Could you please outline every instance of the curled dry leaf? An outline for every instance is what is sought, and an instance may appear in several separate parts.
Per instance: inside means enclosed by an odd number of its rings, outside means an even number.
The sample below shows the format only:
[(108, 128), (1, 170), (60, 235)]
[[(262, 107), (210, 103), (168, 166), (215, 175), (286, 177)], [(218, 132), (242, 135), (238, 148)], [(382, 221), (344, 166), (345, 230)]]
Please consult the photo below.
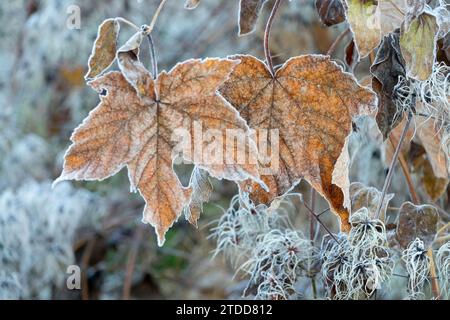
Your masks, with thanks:
[(404, 66), (404, 61), (400, 51), (399, 42), (399, 36), (397, 32), (384, 37), (377, 54), (374, 62), (370, 69), (373, 76), (372, 83), (372, 87), (377, 94), (378, 98), (378, 112), (376, 116), (376, 121), (384, 139), (387, 139), (390, 133), (401, 121), (401, 116), (397, 114), (397, 108), (395, 102), (395, 88), (400, 78), (405, 76), (406, 72)]
[[(163, 244), (166, 232), (190, 202), (192, 187), (184, 188), (173, 170), (173, 161), (176, 155), (175, 151), (180, 143), (178, 133), (182, 133), (183, 158), (209, 171), (210, 174), (220, 179), (241, 180), (259, 176), (256, 155), (257, 151), (256, 147), (249, 137), (249, 131), (245, 122), (227, 102), (217, 94), (216, 88), (224, 82), (238, 61), (223, 59), (190, 60), (177, 65), (169, 72), (162, 71), (154, 80), (134, 53), (136, 48), (130, 47), (131, 51), (119, 50), (118, 57), (121, 72), (111, 72), (89, 83), (93, 88), (102, 93), (100, 103), (74, 132), (71, 138), (73, 143), (66, 153), (62, 175), (54, 182), (71, 179), (78, 180), (102, 180), (116, 173), (127, 165), (132, 190), (138, 190), (146, 201), (143, 222), (149, 223), (156, 228), (159, 245)], [(211, 141), (196, 141), (195, 125), (199, 123), (202, 127), (200, 134), (209, 129), (224, 136), (227, 129), (238, 129), (244, 137), (245, 144), (236, 146), (244, 150), (229, 149), (228, 144), (218, 146), (224, 152), (231, 150), (238, 151), (223, 161), (211, 162), (210, 155), (191, 149), (199, 145), (206, 151)], [(236, 157), (237, 152), (244, 152), (247, 161), (241, 164)], [(235, 147), (233, 140), (231, 147)]]
[(203, 204), (209, 201), (211, 194), (213, 190), (213, 186), (209, 180), (209, 176), (207, 171), (203, 170), (198, 167), (195, 167), (191, 176), (190, 186), (192, 187), (192, 194), (189, 205), (188, 209), (186, 211), (186, 218), (192, 225), (197, 226), (197, 222), (203, 210)]
[(241, 188), (251, 192), (251, 199), (258, 203), (270, 203), (275, 197), (283, 195), (295, 186), (301, 178), (305, 179), (328, 201), (333, 212), (341, 218), (341, 228), (348, 231), (348, 212), (344, 205), (344, 191), (332, 182), (333, 172), (344, 147), (345, 142), (352, 129), (352, 118), (359, 115), (368, 114), (375, 110), (376, 97), (370, 90), (360, 87), (352, 75), (346, 73), (326, 56), (308, 55), (291, 58), (273, 75), (263, 62), (252, 56), (238, 55), (230, 58), (241, 60), (240, 64), (235, 68), (230, 78), (220, 89), (225, 98), (236, 108), (252, 129), (274, 131), (278, 134), (278, 139), (268, 139), (266, 148), (278, 150), (279, 154), (277, 158), (278, 164), (270, 174), (264, 173), (262, 179), (269, 188), (269, 192), (265, 192), (258, 186), (250, 182), (241, 184)]
[(107, 19), (99, 26), (98, 33), (96, 40), (95, 40), (91, 56), (89, 58), (88, 64), (89, 68), (88, 72), (85, 77), (87, 79), (91, 79), (96, 77), (109, 67), (114, 61), (116, 57), (117, 45), (117, 40), (120, 28), (119, 22), (115, 19)]
[(321, 21), (327, 26), (331, 26), (345, 21), (345, 9), (343, 3), (339, 0), (316, 0), (315, 5)]
[[(359, 182), (353, 182), (350, 186), (350, 190), (351, 204), (352, 212), (355, 212), (362, 208), (367, 208), (370, 216), (373, 218), (375, 217), (381, 198), (382, 193), (377, 189), (373, 187), (368, 187), (363, 184)], [(381, 213), (381, 218), (385, 216), (388, 205), (390, 201), (394, 196), (394, 194), (386, 194), (385, 199), (384, 197)]]
[(430, 13), (424, 12), (416, 17), (407, 25), (405, 27), (400, 36), (400, 48), (405, 61), (407, 76), (417, 80), (423, 81), (428, 79), (432, 72), (434, 63), (436, 56), (436, 50), (437, 34), (439, 30), (436, 17)]
[(417, 206), (410, 202), (404, 202), (400, 209), (396, 233), (396, 237), (402, 248), (407, 248), (409, 244), (417, 238), (421, 239), (424, 243), (427, 249), (432, 243), (436, 235), (439, 216), (437, 209), (430, 205), (419, 205)]
[(378, 2), (375, 0), (346, 0), (347, 4), (347, 19), (350, 25), (350, 27), (353, 33), (356, 46), (360, 54), (361, 58), (365, 57), (374, 49), (378, 46), (381, 40), (380, 11), (378, 7)]
[(258, 17), (264, 4), (268, 0), (240, 0), (239, 19), (239, 34), (240, 36), (248, 34), (254, 31)]
[(194, 9), (199, 5), (200, 1), (201, 0), (186, 0), (184, 7), (189, 10)]

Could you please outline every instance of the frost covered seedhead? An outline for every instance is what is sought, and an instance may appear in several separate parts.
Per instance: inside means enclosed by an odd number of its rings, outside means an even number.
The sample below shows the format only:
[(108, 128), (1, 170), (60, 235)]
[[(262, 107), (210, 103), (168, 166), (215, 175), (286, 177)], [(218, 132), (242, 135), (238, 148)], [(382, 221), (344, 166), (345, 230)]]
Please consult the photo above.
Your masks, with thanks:
[(336, 299), (355, 299), (368, 298), (392, 275), (393, 265), (387, 246), (386, 232), (384, 225), (380, 220), (370, 218), (367, 208), (362, 208), (351, 216), (350, 221), (352, 228), (349, 234), (340, 234), (335, 242), (333, 238), (324, 238), (322, 245), (322, 274), (325, 280), (331, 295)]
[(409, 246), (403, 251), (402, 256), (408, 276), (408, 291), (410, 299), (417, 299), (423, 297), (424, 295), (422, 291), (425, 284), (429, 282), (429, 276), (430, 260), (427, 254), (427, 251), (422, 240), (418, 238), (411, 242)]
[(276, 229), (264, 235), (260, 236), (254, 249), (249, 259), (239, 268), (251, 276), (247, 287), (257, 286), (256, 298), (284, 299), (297, 295), (294, 286), (300, 276), (311, 275), (311, 266), (318, 264), (318, 252), (311, 244), (310, 240), (305, 239), (301, 233), (287, 229), (283, 231)]
[(240, 257), (244, 256), (250, 252), (255, 246), (258, 236), (265, 234), (277, 226), (281, 218), (279, 214), (270, 212), (266, 206), (262, 205), (256, 206), (244, 195), (237, 195), (232, 198), (229, 207), (219, 220), (217, 226), (211, 229), (212, 232), (210, 238), (216, 239), (217, 243), (214, 255), (222, 253), (233, 261), (238, 261)]
[(369, 250), (378, 249), (387, 245), (386, 230), (384, 224), (381, 220), (372, 218), (370, 217), (369, 212), (367, 208), (362, 208), (351, 215), (350, 220), (350, 224), (353, 226), (349, 234), (349, 241), (351, 246), (363, 251)]
[(450, 242), (447, 242), (441, 246), (438, 251), (436, 255), (436, 264), (439, 281), (441, 289), (441, 293), (442, 297), (446, 299), (450, 299)]

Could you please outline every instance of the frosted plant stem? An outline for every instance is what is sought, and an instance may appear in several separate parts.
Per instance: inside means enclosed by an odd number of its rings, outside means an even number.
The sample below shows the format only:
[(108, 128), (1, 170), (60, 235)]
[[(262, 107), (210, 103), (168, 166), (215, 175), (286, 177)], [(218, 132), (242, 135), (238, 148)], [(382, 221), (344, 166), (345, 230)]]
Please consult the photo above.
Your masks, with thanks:
[(147, 37), (149, 43), (149, 47), (150, 57), (152, 69), (152, 75), (154, 80), (157, 78), (158, 74), (158, 69), (157, 60), (156, 56), (154, 43), (151, 34), (148, 34)]
[[(417, 205), (421, 202), (420, 201), (417, 193), (414, 187), (409, 169), (406, 161), (403, 155), (400, 152), (399, 156), (399, 160), (402, 170), (403, 173), (407, 183), (411, 198), (412, 202)], [(389, 136), (389, 140), (393, 148), (395, 148), (396, 144), (397, 144), (395, 140), (392, 136)]]
[(440, 299), (440, 291), (439, 284), (437, 280), (437, 275), (435, 265), (432, 248), (430, 247), (427, 252), (427, 254), (430, 259), (430, 274), (432, 290), (435, 299), (438, 300)]
[(336, 243), (340, 243), (339, 242), (335, 236), (329, 229), (320, 219), (312, 210), (303, 200), (303, 204), (311, 216), (315, 218), (317, 221), (336, 242)]
[(410, 125), (412, 117), (411, 113), (408, 113), (407, 119), (401, 135), (396, 148), (390, 164), (388, 173), (383, 187), (382, 192), (381, 198), (374, 218), (379, 219), (380, 217), (381, 211), (386, 194), (391, 182), (396, 162), (402, 146), (405, 137)]
[(273, 77), (275, 74), (272, 58), (270, 51), (269, 44), (270, 33), (274, 18), (282, 0), (276, 0), (269, 17), (268, 21), (266, 25), (264, 37), (264, 52), (266, 60), (267, 65)]

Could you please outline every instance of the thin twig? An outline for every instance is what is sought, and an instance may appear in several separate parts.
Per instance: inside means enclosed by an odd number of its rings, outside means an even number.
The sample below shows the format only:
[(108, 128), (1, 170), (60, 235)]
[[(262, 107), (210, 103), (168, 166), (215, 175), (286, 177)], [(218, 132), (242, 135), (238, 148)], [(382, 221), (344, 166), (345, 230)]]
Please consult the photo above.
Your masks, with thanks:
[(381, 211), (386, 194), (391, 182), (396, 162), (402, 145), (410, 124), (411, 122), (412, 116), (409, 112), (407, 118), (407, 119), (401, 135), (396, 148), (390, 164), (388, 173), (383, 187), (380, 202), (379, 202), (375, 217), (378, 219), (380, 218)]
[(275, 74), (272, 58), (270, 52), (269, 43), (270, 33), (274, 18), (277, 11), (280, 5), (281, 1), (282, 0), (276, 0), (269, 17), (268, 21), (266, 25), (264, 37), (264, 52), (266, 60), (266, 62), (270, 71), (273, 77)]
[(343, 39), (350, 31), (350, 28), (346, 28), (335, 40), (332, 44), (328, 50), (326, 54), (329, 56), (330, 56), (334, 53), (336, 49), (339, 44)]
[(432, 247), (430, 247), (427, 252), (427, 254), (430, 260), (430, 271), (431, 281), (432, 291), (435, 299), (438, 300), (440, 299), (440, 291), (439, 284), (437, 280), (437, 276), (435, 266)]
[(144, 226), (139, 225), (135, 233), (134, 238), (133, 245), (128, 256), (125, 275), (122, 298), (125, 300), (129, 300), (131, 291), (133, 275), (138, 254), (139, 249), (145, 230)]
[(303, 204), (312, 217), (314, 217), (317, 221), (326, 231), (338, 244), (339, 242), (332, 232), (329, 229), (321, 220), (311, 209), (303, 200), (302, 202)]
[[(420, 204), (420, 200), (413, 183), (408, 165), (402, 153), (400, 153), (399, 156), (399, 161), (408, 187), (412, 202), (416, 205)], [(395, 149), (396, 143), (395, 138), (391, 135), (390, 134), (389, 139), (393, 149)]]
[(151, 33), (153, 30), (160, 13), (163, 7), (167, 0), (162, 0), (155, 13), (146, 32), (147, 35), (151, 34)]

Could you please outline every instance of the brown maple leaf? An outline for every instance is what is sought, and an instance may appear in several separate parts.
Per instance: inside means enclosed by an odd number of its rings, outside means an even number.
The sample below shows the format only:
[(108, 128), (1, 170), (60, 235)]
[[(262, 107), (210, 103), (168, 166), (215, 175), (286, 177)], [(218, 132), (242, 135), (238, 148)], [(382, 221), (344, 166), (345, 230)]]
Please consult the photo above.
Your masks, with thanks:
[[(62, 174), (54, 183), (63, 180), (102, 180), (116, 173), (127, 165), (132, 190), (138, 190), (146, 202), (143, 221), (155, 227), (158, 235), (158, 243), (162, 246), (166, 232), (190, 202), (192, 187), (184, 188), (173, 170), (173, 162), (179, 153), (176, 149), (179, 142), (174, 137), (176, 130), (182, 129), (192, 133), (196, 122), (201, 122), (203, 130), (214, 130), (224, 135), (228, 129), (238, 129), (245, 138), (245, 144), (231, 149), (226, 149), (229, 145), (220, 146), (224, 152), (246, 152), (246, 163), (237, 162), (237, 157), (229, 157), (227, 162), (210, 162), (211, 158), (207, 155), (198, 158), (199, 153), (186, 152), (181, 154), (184, 159), (197, 165), (219, 179), (241, 180), (259, 176), (256, 158), (257, 150), (249, 135), (249, 130), (245, 122), (231, 106), (217, 93), (216, 88), (224, 82), (238, 61), (222, 59), (191, 60), (178, 64), (169, 72), (162, 71), (155, 80), (139, 60), (136, 54), (137, 50), (130, 43), (138, 44), (133, 37), (118, 53), (119, 66), (122, 72), (111, 72), (88, 83), (102, 95), (100, 103), (74, 132), (71, 138), (73, 143), (67, 151)], [(212, 141), (197, 141), (194, 133), (190, 134), (187, 142), (193, 147), (201, 143), (205, 150)]]
[[(298, 183), (301, 178), (305, 179), (321, 194), (327, 199), (333, 212), (341, 217), (342, 228), (348, 230), (348, 211), (344, 207), (344, 191), (332, 182), (334, 168), (343, 150), (346, 140), (352, 129), (352, 118), (359, 115), (368, 114), (375, 111), (376, 97), (370, 90), (360, 87), (352, 75), (346, 73), (326, 56), (308, 55), (291, 58), (272, 75), (264, 63), (253, 56), (240, 55), (229, 58), (242, 61), (234, 70), (229, 80), (219, 89), (222, 94), (240, 113), (252, 129), (277, 129), (279, 133), (279, 169), (271, 175), (263, 175), (262, 179), (269, 188), (269, 193), (265, 192), (258, 186), (250, 182), (241, 184), (241, 188), (251, 192), (251, 199), (258, 203), (268, 203), (275, 197), (285, 194)], [(269, 137), (268, 146), (272, 143)]]

